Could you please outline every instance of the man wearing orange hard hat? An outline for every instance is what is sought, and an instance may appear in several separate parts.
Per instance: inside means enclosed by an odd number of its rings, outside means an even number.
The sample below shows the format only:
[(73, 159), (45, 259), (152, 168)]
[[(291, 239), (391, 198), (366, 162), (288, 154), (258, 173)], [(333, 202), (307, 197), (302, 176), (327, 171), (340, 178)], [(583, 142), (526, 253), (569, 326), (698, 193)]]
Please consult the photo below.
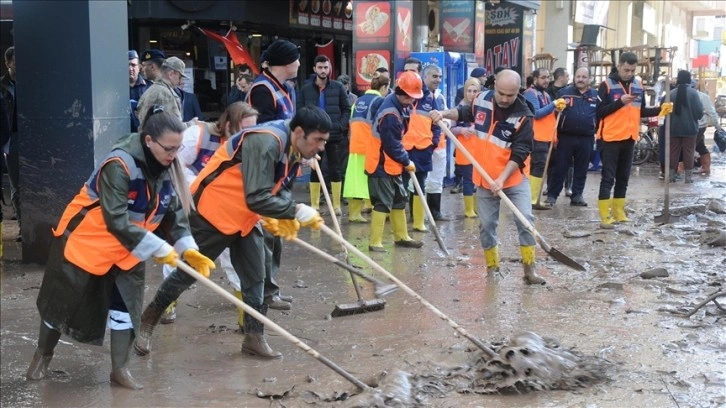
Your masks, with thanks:
[(423, 96), (423, 82), (416, 72), (403, 72), (399, 78), (395, 90), (384, 99), (373, 122), (372, 132), (374, 137), (366, 153), (365, 171), (368, 176), (368, 184), (370, 197), (373, 208), (372, 214), (369, 247), (370, 252), (386, 252), (382, 242), (386, 218), (390, 214), (395, 246), (407, 248), (419, 248), (423, 246), (423, 242), (414, 240), (409, 236), (407, 231), (405, 209), (408, 199), (407, 191), (403, 183), (402, 176), (404, 171), (416, 171), (416, 167), (410, 159), (402, 143), (403, 134), (407, 131), (408, 124), (404, 119), (406, 112), (413, 101)]

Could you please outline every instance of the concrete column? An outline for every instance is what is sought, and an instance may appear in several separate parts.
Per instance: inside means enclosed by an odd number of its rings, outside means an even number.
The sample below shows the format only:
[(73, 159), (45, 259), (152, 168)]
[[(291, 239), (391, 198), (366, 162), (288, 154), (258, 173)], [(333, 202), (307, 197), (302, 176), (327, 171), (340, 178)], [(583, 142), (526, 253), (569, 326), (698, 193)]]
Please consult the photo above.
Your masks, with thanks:
[(542, 44), (542, 49), (537, 48), (535, 54), (545, 52), (552, 54), (557, 60), (554, 67), (565, 67), (571, 70), (572, 60), (568, 65), (568, 54), (572, 57), (572, 53), (567, 51), (569, 42), (573, 41), (578, 42), (579, 38), (573, 39), (568, 37), (568, 33), (572, 31), (567, 29), (571, 24), (570, 18), (571, 14), (571, 8), (574, 2), (566, 1), (544, 1), (541, 8), (538, 14), (544, 11), (546, 23), (541, 28), (539, 25), (542, 20), (538, 18), (537, 36), (542, 36), (542, 42), (537, 41), (538, 44)]
[(127, 30), (127, 2), (85, 0), (63, 1), (39, 1), (19, 0), (13, 2), (17, 74), (17, 103), (19, 126), (21, 171), (20, 178), (23, 247), (22, 252), (23, 262), (45, 263), (51, 240), (51, 228), (57, 224), (63, 210), (90, 175), (96, 163), (107, 153), (118, 138), (129, 132), (129, 98), (127, 64), (128, 35)]

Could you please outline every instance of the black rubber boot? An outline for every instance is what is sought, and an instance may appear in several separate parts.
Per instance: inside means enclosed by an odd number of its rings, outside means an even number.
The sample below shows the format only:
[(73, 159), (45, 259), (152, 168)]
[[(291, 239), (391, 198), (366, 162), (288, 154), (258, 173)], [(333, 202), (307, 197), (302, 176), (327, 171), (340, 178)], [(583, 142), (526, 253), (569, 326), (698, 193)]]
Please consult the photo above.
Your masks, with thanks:
[(427, 193), (426, 195), (427, 199), (427, 203), (435, 221), (450, 221), (449, 217), (445, 217), (441, 211), (441, 197), (442, 197), (441, 193)]
[(134, 345), (135, 352), (140, 356), (145, 356), (150, 352), (151, 346), (151, 339), (155, 328), (159, 323), (162, 316), (166, 308), (155, 299), (145, 309), (141, 316), (140, 323), (140, 329)]
[[(249, 314), (245, 313), (244, 320), (245, 338), (242, 345), (242, 351), (253, 355), (268, 359), (274, 359), (281, 358), (282, 354), (272, 350), (266, 341), (264, 334), (264, 324), (253, 317)], [(261, 305), (249, 305), (263, 315), (267, 316), (268, 306), (264, 303)]]
[(49, 364), (54, 354), (54, 349), (62, 335), (59, 331), (49, 328), (41, 319), (38, 340), (38, 345), (26, 374), (26, 380), (40, 380), (46, 376)]
[(129, 371), (128, 364), (131, 344), (133, 340), (133, 329), (125, 330), (111, 330), (111, 354), (112, 370), (110, 376), (111, 382), (129, 389), (136, 390), (143, 389), (143, 385), (135, 380)]

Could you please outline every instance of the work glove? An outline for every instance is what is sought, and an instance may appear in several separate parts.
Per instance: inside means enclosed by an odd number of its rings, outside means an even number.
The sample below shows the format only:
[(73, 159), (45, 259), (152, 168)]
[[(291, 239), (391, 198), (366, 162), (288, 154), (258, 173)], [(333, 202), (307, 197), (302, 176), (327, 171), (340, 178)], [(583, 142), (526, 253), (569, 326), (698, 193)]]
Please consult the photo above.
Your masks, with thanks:
[(554, 101), (554, 103), (556, 110), (561, 111), (562, 111), (565, 109), (567, 104), (564, 98), (559, 98)]
[(661, 104), (661, 109), (658, 116), (665, 116), (671, 114), (673, 110), (673, 103), (669, 102), (666, 102)]
[(172, 267), (176, 267), (179, 256), (175, 249), (168, 243), (164, 242), (162, 246), (155, 252), (152, 255), (156, 263), (167, 264)]
[(413, 162), (409, 162), (409, 164), (403, 168), (408, 172), (416, 172), (416, 167), (414, 163)]
[(208, 258), (195, 249), (187, 249), (183, 254), (186, 261), (189, 265), (206, 278), (209, 278), (210, 274), (210, 270), (216, 268), (215, 262)]
[(287, 240), (291, 240), (297, 238), (297, 233), (300, 227), (300, 223), (296, 220), (282, 219), (276, 219), (268, 217), (263, 217), (263, 228), (275, 236), (281, 237)]
[(303, 204), (298, 204), (296, 209), (295, 218), (299, 223), (302, 227), (308, 227), (314, 230), (320, 230), (324, 222), (318, 211), (307, 205)]

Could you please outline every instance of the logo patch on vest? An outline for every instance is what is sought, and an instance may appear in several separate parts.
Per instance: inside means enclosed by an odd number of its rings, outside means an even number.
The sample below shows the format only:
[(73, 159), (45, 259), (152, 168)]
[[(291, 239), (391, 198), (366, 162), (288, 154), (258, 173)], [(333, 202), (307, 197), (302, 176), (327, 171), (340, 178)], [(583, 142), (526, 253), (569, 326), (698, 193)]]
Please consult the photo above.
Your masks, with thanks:
[(171, 196), (170, 194), (166, 194), (161, 198), (160, 205), (161, 207), (166, 208), (168, 207), (171, 201)]
[(129, 205), (133, 205), (135, 201), (138, 196), (138, 191), (130, 191), (128, 195), (128, 199), (127, 202)]
[(476, 113), (475, 119), (475, 123), (479, 125), (483, 125), (486, 120), (487, 114), (484, 112), (480, 111)]

